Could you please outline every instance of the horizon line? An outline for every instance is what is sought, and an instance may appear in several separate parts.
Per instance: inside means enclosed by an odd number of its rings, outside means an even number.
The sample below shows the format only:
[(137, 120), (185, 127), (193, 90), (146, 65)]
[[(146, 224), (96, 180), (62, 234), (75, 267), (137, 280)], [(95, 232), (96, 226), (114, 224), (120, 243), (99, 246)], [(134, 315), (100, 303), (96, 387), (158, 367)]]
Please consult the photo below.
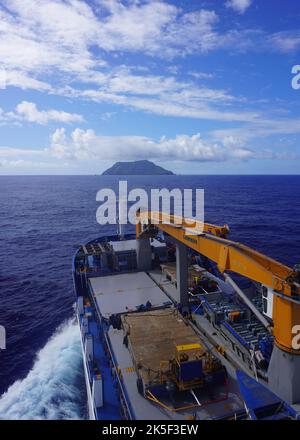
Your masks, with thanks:
[[(0, 174), (0, 177), (157, 177), (157, 174), (132, 174), (122, 175), (106, 174), (108, 175), (91, 173), (89, 174)], [(192, 176), (190, 177), (218, 176), (268, 176), (272, 177), (277, 176), (300, 176), (300, 173), (296, 174), (281, 173), (273, 174), (256, 173), (230, 174), (229, 173), (223, 174), (177, 174), (175, 173), (171, 175), (165, 174), (158, 175), (161, 177), (164, 176), (171, 178), (171, 177)]]

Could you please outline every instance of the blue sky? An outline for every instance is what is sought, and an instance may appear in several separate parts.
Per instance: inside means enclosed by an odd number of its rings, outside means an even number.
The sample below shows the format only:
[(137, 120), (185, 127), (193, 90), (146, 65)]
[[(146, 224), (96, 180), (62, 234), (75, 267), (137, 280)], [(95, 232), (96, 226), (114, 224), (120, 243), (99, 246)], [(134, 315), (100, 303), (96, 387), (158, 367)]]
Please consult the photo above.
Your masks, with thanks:
[(300, 64), (300, 6), (296, 0), (197, 0), (190, 1), (89, 0), (0, 0), (0, 174), (98, 174), (117, 160), (150, 159), (178, 173), (199, 174), (300, 174), (300, 90), (292, 89), (292, 67)]

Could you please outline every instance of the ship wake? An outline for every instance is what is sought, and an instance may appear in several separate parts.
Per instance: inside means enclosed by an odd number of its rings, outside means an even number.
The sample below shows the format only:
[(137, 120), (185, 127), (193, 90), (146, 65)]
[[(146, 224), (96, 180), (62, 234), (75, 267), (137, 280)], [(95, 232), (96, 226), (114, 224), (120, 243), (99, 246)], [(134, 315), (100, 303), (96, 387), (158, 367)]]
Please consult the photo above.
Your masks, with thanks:
[(82, 360), (79, 331), (77, 323), (73, 320), (67, 320), (55, 333), (37, 355), (33, 368), (23, 380), (16, 381), (0, 398), (0, 419), (76, 419), (83, 418), (84, 410), (84, 399), (85, 395)]

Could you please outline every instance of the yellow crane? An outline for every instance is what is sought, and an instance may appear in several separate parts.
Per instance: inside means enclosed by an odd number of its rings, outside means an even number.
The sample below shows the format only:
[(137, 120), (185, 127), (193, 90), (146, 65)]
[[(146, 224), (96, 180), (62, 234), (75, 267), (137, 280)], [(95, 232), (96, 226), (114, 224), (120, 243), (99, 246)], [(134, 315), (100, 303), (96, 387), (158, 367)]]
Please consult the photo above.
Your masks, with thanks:
[(273, 303), (273, 332), (276, 345), (283, 351), (291, 354), (300, 355), (300, 350), (293, 347), (293, 328), (300, 324), (300, 275), (298, 271), (280, 263), (263, 254), (258, 252), (243, 244), (225, 239), (229, 230), (228, 226), (218, 226), (178, 217), (159, 212), (145, 211), (139, 211), (137, 215), (136, 234), (138, 239), (153, 234), (158, 229), (172, 237), (178, 242), (196, 251), (217, 263), (220, 272), (232, 271), (248, 278), (272, 289), (274, 294)]
[(173, 225), (173, 227), (180, 226), (188, 231), (192, 231), (193, 234), (205, 232), (210, 233), (216, 236), (226, 238), (229, 232), (229, 225), (219, 226), (215, 225), (204, 222), (194, 219), (187, 219), (176, 215), (168, 214), (158, 211), (144, 211), (138, 210), (137, 217), (139, 220), (136, 225), (136, 233), (138, 237), (142, 231), (142, 224), (152, 225), (167, 224)]

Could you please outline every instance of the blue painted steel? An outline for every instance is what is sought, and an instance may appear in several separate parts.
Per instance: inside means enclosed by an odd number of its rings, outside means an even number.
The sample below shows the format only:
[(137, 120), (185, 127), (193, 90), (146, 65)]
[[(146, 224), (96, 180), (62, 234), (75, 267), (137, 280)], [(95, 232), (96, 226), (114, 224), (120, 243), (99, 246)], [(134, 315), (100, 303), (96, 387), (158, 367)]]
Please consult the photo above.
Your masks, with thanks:
[[(119, 375), (118, 374), (117, 379), (118, 383), (121, 389), (124, 396), (127, 408), (130, 415), (131, 419), (135, 419), (135, 415), (127, 392), (120, 379)], [(115, 369), (117, 369), (117, 365), (116, 358), (109, 340), (106, 334), (105, 337), (105, 338), (108, 349), (113, 363)]]
[(120, 402), (118, 398), (116, 389), (114, 386), (114, 382), (108, 360), (105, 354), (103, 343), (100, 339), (99, 334), (99, 330), (95, 321), (91, 320), (89, 323), (89, 331), (93, 334), (94, 338), (94, 359), (96, 360), (98, 368), (101, 373), (103, 382), (103, 400), (104, 404), (103, 407), (97, 409), (97, 413), (98, 419), (109, 420), (115, 420), (120, 419)]
[(242, 371), (238, 370), (237, 373), (237, 378), (241, 393), (249, 413), (250, 418), (254, 420), (271, 420), (288, 418), (299, 419), (300, 415), (289, 405), (266, 387)]
[(222, 321), (222, 323), (234, 336), (241, 344), (249, 349), (250, 347), (248, 343), (229, 325), (226, 321)]
[(202, 363), (201, 359), (196, 361), (190, 361), (181, 363), (179, 367), (179, 380), (186, 381), (191, 381), (201, 379), (203, 374), (202, 369)]
[[(89, 378), (93, 378), (96, 369), (101, 373), (103, 384), (103, 398), (104, 404), (102, 408), (97, 408), (97, 412), (95, 415), (96, 419), (111, 420), (115, 420), (120, 419), (120, 403), (114, 386), (109, 363), (104, 350), (103, 344), (100, 338), (100, 333), (96, 322), (93, 317), (89, 317), (88, 326), (89, 334), (93, 334), (94, 363), (90, 362), (86, 362)], [(90, 387), (90, 382), (86, 385)]]
[[(109, 357), (105, 350), (105, 342), (104, 335), (107, 328), (106, 324), (103, 321), (101, 325), (97, 322), (95, 310), (92, 307), (86, 307), (84, 310), (90, 314), (88, 321), (88, 332), (93, 335), (94, 359), (93, 363), (85, 360), (88, 371), (89, 378), (93, 378), (95, 371), (100, 372), (103, 380), (103, 407), (98, 408), (95, 417), (100, 420), (116, 420), (121, 418), (121, 405), (116, 386), (116, 378), (112, 376), (112, 371)], [(86, 296), (88, 292), (88, 287), (84, 273), (76, 273), (76, 266), (77, 262), (76, 258), (78, 251), (77, 251), (72, 260), (72, 268), (75, 293), (77, 297), (82, 295)], [(116, 239), (116, 236), (103, 236), (95, 240), (93, 240), (86, 244), (105, 242)], [(99, 266), (98, 262), (94, 258), (90, 259), (90, 264)], [(134, 238), (134, 235), (129, 234), (124, 238), (129, 239)], [(102, 275), (105, 276), (107, 271), (103, 271)], [(91, 386), (90, 381), (86, 386)], [(93, 306), (97, 306), (94, 301)], [(100, 276), (97, 272), (96, 276)]]

